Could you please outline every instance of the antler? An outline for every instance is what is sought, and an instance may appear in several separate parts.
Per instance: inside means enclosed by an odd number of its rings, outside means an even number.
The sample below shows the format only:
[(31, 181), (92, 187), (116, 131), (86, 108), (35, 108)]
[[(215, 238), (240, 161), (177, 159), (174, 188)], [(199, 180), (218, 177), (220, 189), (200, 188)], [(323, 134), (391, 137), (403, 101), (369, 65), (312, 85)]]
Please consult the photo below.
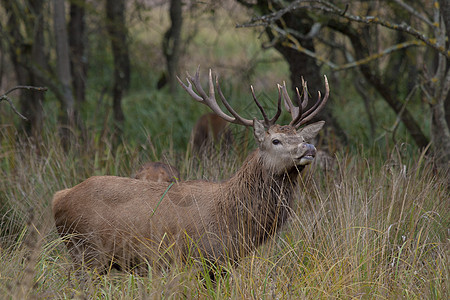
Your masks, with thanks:
[[(177, 76), (178, 81), (193, 99), (209, 107), (212, 111), (225, 120), (232, 123), (247, 126), (253, 126), (253, 120), (246, 119), (240, 116), (230, 105), (223, 94), (220, 87), (218, 76), (216, 76), (216, 85), (221, 101), (228, 111), (233, 117), (230, 116), (222, 111), (217, 102), (215, 95), (214, 86), (212, 76), (212, 69), (209, 70), (209, 95), (206, 94), (201, 85), (199, 77), (199, 68), (198, 66), (195, 76), (191, 76), (187, 71), (187, 78), (186, 78), (188, 85), (184, 84), (181, 79)], [(281, 114), (281, 92), (279, 89), (279, 95), (278, 100), (277, 111), (274, 117), (269, 120), (263, 108), (256, 97), (252, 85), (251, 88), (252, 94), (255, 102), (262, 114), (264, 119), (263, 123), (267, 128), (274, 124)]]
[(267, 116), (267, 115), (257, 99), (254, 92), (253, 86), (251, 84), (251, 90), (253, 98), (255, 102), (260, 110), (262, 114), (264, 119), (264, 123), (267, 128), (275, 124), (281, 114), (281, 92), (282, 91), (278, 90), (277, 111), (273, 118), (269, 120)]
[(322, 100), (320, 90), (318, 93), (318, 100), (310, 109), (305, 112), (303, 111), (306, 109), (308, 102), (308, 97), (307, 84), (302, 77), (303, 98), (303, 102), (302, 100), (298, 88), (296, 88), (297, 104), (299, 106), (294, 106), (287, 92), (286, 84), (284, 82), (282, 86), (278, 85), (278, 89), (282, 91), (285, 107), (287, 111), (291, 113), (292, 119), (289, 125), (297, 128), (302, 125), (303, 125), (309, 121), (323, 108), (327, 101), (329, 96), (329, 86), (328, 81), (326, 76), (324, 76), (325, 81), (325, 85), (326, 91), (325, 96)]

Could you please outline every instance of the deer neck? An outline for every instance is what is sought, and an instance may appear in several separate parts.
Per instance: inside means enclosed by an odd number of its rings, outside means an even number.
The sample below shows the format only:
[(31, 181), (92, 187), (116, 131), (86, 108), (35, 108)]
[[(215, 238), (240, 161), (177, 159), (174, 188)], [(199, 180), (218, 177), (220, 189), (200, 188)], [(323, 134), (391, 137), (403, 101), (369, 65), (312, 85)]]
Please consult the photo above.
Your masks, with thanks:
[(297, 179), (301, 170), (303, 170), (303, 166), (294, 167), (279, 174), (275, 173), (266, 167), (260, 154), (260, 150), (258, 148), (250, 154), (244, 162), (242, 166), (226, 183), (228, 185), (234, 188), (233, 190), (237, 196), (238, 194), (245, 199), (251, 200), (247, 195), (251, 196), (252, 198), (257, 197), (260, 201), (258, 195), (271, 191), (275, 192), (277, 194), (266, 194), (273, 196), (280, 195), (285, 191), (293, 190), (297, 184)]
[(224, 202), (222, 208), (227, 215), (228, 223), (245, 229), (248, 236), (253, 240), (254, 246), (258, 246), (269, 236), (279, 229), (289, 216), (289, 212), (292, 206), (294, 190), (297, 185), (298, 169), (286, 171), (280, 174), (274, 174), (265, 167), (258, 148), (246, 160), (243, 165), (229, 180), (224, 183), (226, 186), (224, 196)]

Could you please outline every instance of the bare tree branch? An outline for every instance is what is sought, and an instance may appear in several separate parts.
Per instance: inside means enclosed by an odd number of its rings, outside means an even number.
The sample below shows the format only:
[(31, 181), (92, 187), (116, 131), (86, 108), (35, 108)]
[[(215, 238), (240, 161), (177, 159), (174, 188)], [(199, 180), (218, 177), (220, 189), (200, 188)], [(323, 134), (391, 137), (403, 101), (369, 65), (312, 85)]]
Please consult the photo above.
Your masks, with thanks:
[[(440, 43), (434, 38), (429, 37), (412, 27), (411, 25), (403, 23), (402, 24), (392, 23), (375, 16), (360, 16), (349, 14), (347, 12), (347, 7), (343, 10), (327, 1), (317, 0), (297, 0), (283, 8), (270, 14), (255, 18), (253, 18), (248, 22), (241, 25), (237, 25), (237, 27), (244, 27), (267, 26), (281, 19), (284, 14), (302, 8), (306, 8), (319, 10), (337, 15), (342, 18), (352, 21), (367, 24), (375, 24), (394, 30), (404, 32), (414, 37), (442, 54), (449, 59), (450, 57), (450, 50), (446, 49), (445, 46)], [(436, 27), (436, 24), (431, 24), (431, 26)]]
[(419, 12), (409, 5), (400, 0), (394, 0), (394, 2), (395, 2), (406, 10), (410, 13), (424, 22), (430, 26), (434, 26), (432, 22), (425, 16), (419, 13)]
[(382, 57), (390, 54), (396, 51), (414, 46), (418, 46), (421, 45), (421, 42), (416, 40), (413, 40), (401, 43), (400, 43), (387, 48), (379, 52), (364, 58), (357, 61), (355, 61), (339, 66), (334, 70), (339, 71), (347, 69), (348, 69), (359, 66), (359, 65), (366, 64), (370, 62), (378, 59)]
[[(419, 46), (423, 44), (422, 42), (417, 40), (413, 40), (397, 44), (387, 48), (379, 52), (364, 58), (357, 61), (353, 61), (349, 63), (341, 65), (338, 65), (323, 57), (314, 52), (307, 49), (303, 47), (299, 41), (295, 37), (296, 35), (292, 29), (286, 30), (280, 28), (275, 26), (271, 26), (271, 29), (279, 34), (290, 42), (282, 42), (287, 46), (305, 54), (329, 66), (332, 70), (336, 71), (340, 71), (353, 68), (363, 64), (366, 64), (370, 62), (392, 53), (399, 50), (414, 46)], [(282, 39), (277, 39), (278, 42)]]
[(286, 46), (292, 48), (309, 56), (323, 63), (328, 65), (330, 68), (334, 69), (338, 69), (339, 67), (335, 64), (325, 58), (320, 56), (314, 52), (303, 47), (299, 41), (295, 38), (293, 34), (288, 32), (281, 28), (276, 26), (271, 26), (271, 29), (273, 29), (273, 32), (276, 32), (281, 35), (289, 41), (290, 41), (290, 43), (285, 41), (282, 43)]
[(7, 95), (14, 91), (19, 89), (23, 89), (39, 91), (43, 92), (47, 91), (47, 88), (45, 87), (24, 86), (23, 86), (17, 86), (13, 88), (12, 88), (0, 96), (0, 102), (4, 100), (8, 102), (14, 112), (23, 119), (25, 120), (29, 120), (19, 112), (14, 105), (12, 101)]
[(279, 10), (267, 15), (252, 18), (249, 22), (243, 24), (239, 24), (235, 26), (238, 28), (246, 27), (250, 27), (267, 26), (279, 20), (285, 14), (296, 9), (310, 7), (306, 5), (300, 5), (302, 1), (303, 2), (307, 2), (303, 0), (299, 0), (293, 2), (287, 6)]

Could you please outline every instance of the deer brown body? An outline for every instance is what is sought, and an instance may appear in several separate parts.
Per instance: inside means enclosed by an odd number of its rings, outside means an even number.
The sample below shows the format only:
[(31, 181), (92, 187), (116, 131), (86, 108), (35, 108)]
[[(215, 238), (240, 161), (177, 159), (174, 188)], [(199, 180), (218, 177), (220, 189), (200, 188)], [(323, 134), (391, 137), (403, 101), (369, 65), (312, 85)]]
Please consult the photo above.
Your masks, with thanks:
[(160, 162), (147, 162), (142, 166), (134, 176), (135, 179), (139, 179), (144, 180), (158, 182), (174, 182), (180, 179), (180, 173), (177, 168), (171, 165)]
[(208, 113), (201, 116), (197, 121), (194, 126), (192, 130), (191, 137), (191, 142), (192, 150), (194, 154), (199, 154), (203, 152), (207, 152), (217, 145), (222, 148), (227, 149), (232, 145), (233, 141), (233, 135), (228, 122), (223, 119), (216, 114), (212, 113)]
[[(298, 116), (294, 106), (288, 107), (290, 99), (285, 94), (285, 103), (294, 118), (292, 124), (284, 126), (274, 124), (279, 113), (269, 121), (263, 111), (264, 121), (247, 120), (235, 115), (236, 123), (254, 126), (254, 134), (259, 146), (245, 161), (242, 166), (230, 179), (217, 183), (205, 181), (188, 181), (172, 183), (160, 183), (110, 176), (92, 177), (72, 188), (57, 192), (53, 201), (53, 210), (57, 228), (61, 236), (67, 237), (68, 247), (76, 263), (95, 267), (101, 271), (113, 267), (129, 270), (141, 266), (146, 269), (146, 263), (152, 265), (161, 260), (170, 261), (171, 257), (201, 256), (212, 262), (223, 262), (229, 257), (233, 262), (244, 256), (275, 234), (286, 221), (291, 210), (299, 172), (313, 160), (316, 151), (314, 147), (304, 141), (314, 138), (325, 122), (318, 122), (296, 130), (297, 126), (309, 116)], [(213, 95), (211, 91), (212, 80), (210, 72), (210, 98), (206, 97), (200, 86), (197, 72), (196, 77), (190, 77), (197, 91), (212, 109), (219, 114), (211, 100)], [(183, 87), (198, 101), (190, 84)], [(285, 86), (278, 91), (285, 93)], [(302, 105), (299, 98), (300, 115)], [(323, 102), (328, 98), (328, 84), (327, 94)]]

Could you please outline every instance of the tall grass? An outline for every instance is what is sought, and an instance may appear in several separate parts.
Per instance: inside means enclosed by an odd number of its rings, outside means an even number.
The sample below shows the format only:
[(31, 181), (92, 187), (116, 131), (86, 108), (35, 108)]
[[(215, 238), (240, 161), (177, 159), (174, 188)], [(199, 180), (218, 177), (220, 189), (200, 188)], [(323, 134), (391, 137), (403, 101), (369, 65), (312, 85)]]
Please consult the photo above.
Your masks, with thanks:
[[(145, 155), (123, 142), (114, 152), (107, 146), (78, 147), (64, 152), (55, 136), (48, 135), (36, 146), (26, 140), (20, 140), (2, 127), (2, 140), (0, 184), (1, 211), (0, 294), (5, 298), (57, 298), (147, 299), (160, 298), (272, 298), (315, 299), (319, 298), (432, 299), (447, 299), (449, 289), (449, 218), (448, 173), (438, 173), (430, 162), (418, 153), (405, 158), (396, 147), (386, 159), (363, 153), (337, 155), (334, 169), (325, 172), (312, 166), (302, 177), (296, 207), (289, 223), (280, 234), (240, 262), (239, 266), (225, 265), (216, 269), (217, 281), (214, 285), (202, 274), (207, 271), (192, 262), (173, 265), (170, 269), (144, 277), (116, 272), (105, 275), (92, 274), (80, 279), (71, 267), (71, 261), (63, 244), (55, 232), (50, 209), (51, 197), (56, 190), (75, 185), (93, 174), (129, 176)], [(216, 165), (214, 161), (202, 161), (199, 168), (192, 167), (193, 162), (190, 157), (176, 158), (177, 152), (164, 153), (168, 160), (178, 162), (183, 178), (226, 178), (239, 167), (243, 158), (236, 154), (221, 162), (220, 168), (211, 169)], [(224, 276), (218, 276), (225, 269), (229, 271)]]

